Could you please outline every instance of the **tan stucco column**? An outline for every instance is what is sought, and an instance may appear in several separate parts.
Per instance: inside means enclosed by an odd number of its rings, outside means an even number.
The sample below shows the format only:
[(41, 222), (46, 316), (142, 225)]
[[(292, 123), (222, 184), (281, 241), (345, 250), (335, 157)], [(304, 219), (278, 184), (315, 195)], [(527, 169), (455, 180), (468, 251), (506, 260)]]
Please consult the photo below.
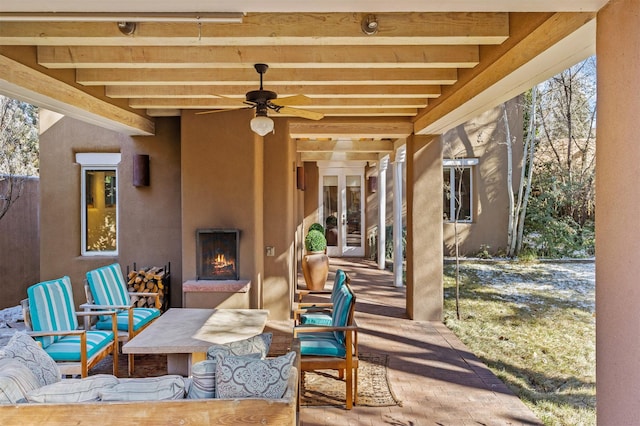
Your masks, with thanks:
[(598, 79), (596, 185), (596, 279), (597, 419), (599, 425), (631, 425), (640, 422), (640, 171), (640, 3), (636, 0), (613, 0), (599, 12), (597, 22), (597, 67)]
[(407, 165), (407, 247), (406, 251), (407, 263), (407, 312), (410, 318), (418, 320), (441, 321), (443, 308), (443, 271), (442, 194), (443, 182), (441, 145), (439, 136), (412, 136), (407, 139), (406, 161)]

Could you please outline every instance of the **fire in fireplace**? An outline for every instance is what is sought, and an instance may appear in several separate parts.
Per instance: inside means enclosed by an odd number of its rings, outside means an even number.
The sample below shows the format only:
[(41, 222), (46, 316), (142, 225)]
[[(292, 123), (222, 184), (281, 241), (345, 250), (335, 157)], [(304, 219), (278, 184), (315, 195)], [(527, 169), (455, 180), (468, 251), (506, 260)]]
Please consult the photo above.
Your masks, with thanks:
[(196, 231), (196, 238), (197, 280), (239, 280), (239, 230), (235, 229), (201, 229)]

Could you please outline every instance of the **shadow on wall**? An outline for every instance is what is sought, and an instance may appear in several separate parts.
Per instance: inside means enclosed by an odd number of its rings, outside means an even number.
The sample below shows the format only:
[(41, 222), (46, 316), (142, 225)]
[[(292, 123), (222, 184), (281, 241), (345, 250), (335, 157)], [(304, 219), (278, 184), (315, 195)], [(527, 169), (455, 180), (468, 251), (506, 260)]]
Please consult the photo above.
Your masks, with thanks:
[[(40, 281), (40, 246), (39, 223), (39, 178), (27, 178), (24, 184), (22, 195), (10, 208), (6, 214), (0, 221), (0, 282), (0, 286), (2, 297), (0, 297), (0, 309), (19, 305), (21, 300), (27, 297), (26, 289), (31, 285)], [(9, 182), (0, 179), (0, 194)]]

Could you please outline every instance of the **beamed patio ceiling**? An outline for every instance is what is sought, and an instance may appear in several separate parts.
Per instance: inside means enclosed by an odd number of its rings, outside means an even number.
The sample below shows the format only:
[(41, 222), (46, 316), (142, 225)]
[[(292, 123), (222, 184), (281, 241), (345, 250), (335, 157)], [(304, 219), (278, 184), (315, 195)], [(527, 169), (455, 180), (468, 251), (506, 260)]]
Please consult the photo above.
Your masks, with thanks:
[[(482, 2), (465, 0), (370, 2), (294, 2), (287, 0), (268, 2), (211, 2), (204, 11), (201, 3), (188, 0), (180, 2), (100, 2), (100, 10), (78, 1), (58, 1), (52, 14), (50, 2), (4, 2), (0, 7), (0, 93), (128, 134), (147, 135), (154, 133), (154, 117), (179, 115), (185, 111), (237, 109), (246, 92), (259, 88), (259, 76), (252, 66), (256, 63), (269, 64), (263, 86), (282, 97), (304, 93), (310, 100), (307, 104), (292, 106), (325, 114), (321, 121), (295, 119), (291, 125), (292, 138), (300, 139), (299, 150), (309, 159), (333, 158), (331, 152), (342, 151), (344, 159), (367, 158), (391, 151), (395, 140), (412, 134), (438, 134), (514, 96), (595, 52), (595, 13), (607, 0), (501, 0)], [(206, 16), (204, 12), (235, 13), (240, 23), (178, 22), (183, 17)], [(117, 22), (142, 19), (130, 36), (120, 31)], [(378, 32), (368, 35), (362, 31), (363, 20), (376, 19)], [(148, 17), (141, 10), (154, 10), (154, 16)], [(271, 117), (286, 115), (270, 112)]]

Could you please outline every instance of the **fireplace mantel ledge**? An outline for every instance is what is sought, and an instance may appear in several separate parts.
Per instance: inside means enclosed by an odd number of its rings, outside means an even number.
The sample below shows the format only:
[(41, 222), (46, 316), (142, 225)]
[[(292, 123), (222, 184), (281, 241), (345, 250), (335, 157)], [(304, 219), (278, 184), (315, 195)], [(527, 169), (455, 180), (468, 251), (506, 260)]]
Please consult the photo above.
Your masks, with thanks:
[(182, 283), (182, 292), (213, 292), (236, 293), (244, 293), (249, 292), (251, 285), (251, 280), (189, 280)]

